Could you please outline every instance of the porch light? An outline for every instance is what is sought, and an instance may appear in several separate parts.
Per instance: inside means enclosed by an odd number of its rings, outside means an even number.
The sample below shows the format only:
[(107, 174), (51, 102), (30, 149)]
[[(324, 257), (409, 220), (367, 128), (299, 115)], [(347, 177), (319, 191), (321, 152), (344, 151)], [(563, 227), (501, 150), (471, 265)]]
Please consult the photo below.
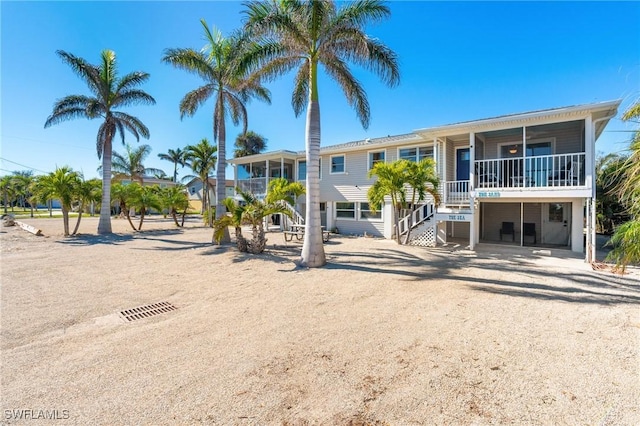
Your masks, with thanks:
[(515, 145), (513, 146), (509, 149), (509, 153), (512, 154), (516, 154), (517, 152), (517, 146)]

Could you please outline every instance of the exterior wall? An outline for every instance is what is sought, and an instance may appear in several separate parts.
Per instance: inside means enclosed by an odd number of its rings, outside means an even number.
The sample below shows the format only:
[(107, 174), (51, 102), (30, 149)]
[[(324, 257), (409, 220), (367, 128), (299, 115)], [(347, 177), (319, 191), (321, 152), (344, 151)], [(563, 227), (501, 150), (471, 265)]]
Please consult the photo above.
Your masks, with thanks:
[(481, 234), (480, 238), (487, 241), (500, 241), (500, 229), (503, 222), (513, 222), (515, 231), (515, 241), (519, 241), (520, 229), (520, 202), (516, 203), (481, 203), (482, 218), (481, 223)]

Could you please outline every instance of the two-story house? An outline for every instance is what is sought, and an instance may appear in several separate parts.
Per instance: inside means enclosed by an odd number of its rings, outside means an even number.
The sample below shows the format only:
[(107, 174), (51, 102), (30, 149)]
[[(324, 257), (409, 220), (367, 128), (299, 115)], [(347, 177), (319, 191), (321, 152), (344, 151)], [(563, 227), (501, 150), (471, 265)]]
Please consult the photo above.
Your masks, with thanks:
[[(363, 234), (392, 238), (394, 234), (392, 207), (389, 202), (375, 213), (371, 212), (366, 193), (374, 181), (366, 176), (374, 163), (381, 161), (391, 162), (399, 159), (417, 161), (426, 157), (434, 158), (441, 181), (439, 188), (441, 199), (437, 206), (430, 198), (413, 210), (412, 244), (433, 246), (452, 240), (463, 241), (473, 250), (477, 244), (490, 243), (570, 249), (575, 252), (586, 252), (587, 260), (595, 260), (595, 164), (596, 142), (610, 119), (616, 115), (621, 100), (529, 112), (416, 130), (407, 134), (362, 140), (321, 148), (321, 178), (320, 189), (322, 224), (328, 229), (338, 229), (340, 233)], [(229, 160), (235, 167), (235, 185), (259, 195), (265, 194), (269, 179), (280, 177), (298, 181), (306, 180), (306, 161), (304, 151), (283, 150)], [(301, 197), (295, 207), (304, 218), (305, 198)], [(406, 233), (407, 218), (402, 218), (399, 233)]]

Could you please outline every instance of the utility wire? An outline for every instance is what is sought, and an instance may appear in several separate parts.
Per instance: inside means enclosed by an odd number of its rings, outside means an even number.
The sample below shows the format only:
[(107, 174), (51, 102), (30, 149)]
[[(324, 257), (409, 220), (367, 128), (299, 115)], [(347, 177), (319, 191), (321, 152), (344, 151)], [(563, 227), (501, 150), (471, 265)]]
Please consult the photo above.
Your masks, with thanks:
[(37, 171), (43, 173), (49, 173), (49, 172), (41, 170), (19, 163), (0, 157), (0, 160), (8, 162), (19, 166), (24, 167), (30, 170)]

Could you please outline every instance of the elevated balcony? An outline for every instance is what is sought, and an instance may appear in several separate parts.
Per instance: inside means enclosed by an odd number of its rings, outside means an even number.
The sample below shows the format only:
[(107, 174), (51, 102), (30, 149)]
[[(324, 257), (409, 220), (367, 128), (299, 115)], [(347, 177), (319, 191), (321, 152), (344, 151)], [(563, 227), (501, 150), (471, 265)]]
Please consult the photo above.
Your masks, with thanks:
[[(570, 154), (560, 154), (529, 157), (516, 157), (504, 159), (498, 159), (476, 160), (474, 164), (475, 176), (475, 189), (477, 197), (490, 197), (508, 195), (511, 190), (520, 194), (524, 191), (538, 192), (547, 191), (582, 189), (589, 188), (585, 180), (585, 153), (574, 153)], [(468, 205), (471, 193), (470, 180), (444, 181), (443, 198), (443, 205)]]

